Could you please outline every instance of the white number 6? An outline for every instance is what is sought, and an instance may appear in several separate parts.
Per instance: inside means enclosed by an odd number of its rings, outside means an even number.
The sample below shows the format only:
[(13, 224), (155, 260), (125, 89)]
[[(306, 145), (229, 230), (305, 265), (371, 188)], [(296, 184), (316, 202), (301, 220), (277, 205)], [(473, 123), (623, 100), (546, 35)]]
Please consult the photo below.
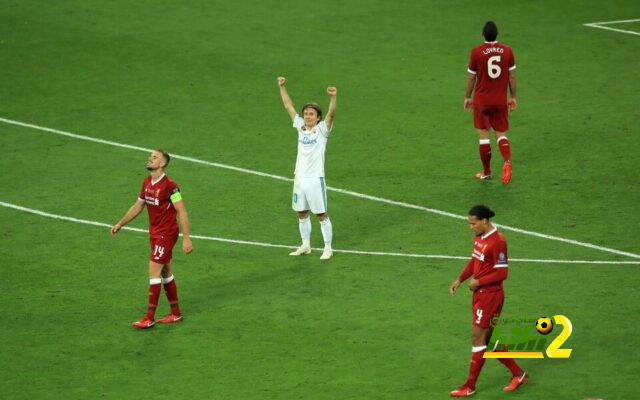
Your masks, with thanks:
[(499, 63), (501, 59), (501, 56), (494, 56), (489, 58), (487, 62), (488, 72), (489, 77), (493, 78), (494, 79), (500, 76), (501, 72), (501, 68), (500, 67), (497, 63)]

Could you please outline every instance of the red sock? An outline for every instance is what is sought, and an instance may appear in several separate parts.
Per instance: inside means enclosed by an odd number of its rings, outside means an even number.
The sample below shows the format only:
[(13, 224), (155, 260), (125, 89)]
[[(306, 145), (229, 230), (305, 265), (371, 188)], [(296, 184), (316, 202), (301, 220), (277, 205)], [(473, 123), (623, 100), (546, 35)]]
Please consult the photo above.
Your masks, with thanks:
[(482, 139), (479, 147), (480, 157), (482, 162), (483, 168), (483, 174), (487, 175), (491, 174), (490, 159), (491, 161), (491, 145), (488, 139), (484, 144)]
[[(514, 359), (508, 358), (497, 358), (498, 362), (499, 361), (508, 368), (511, 372), (513, 376), (521, 376), (523, 372), (522, 368), (518, 365)], [(501, 350), (495, 350), (495, 352), (508, 352), (505, 345), (505, 347)]]
[(470, 371), (469, 376), (465, 384), (468, 388), (475, 389), (477, 379), (484, 364), (485, 360), (483, 357), (485, 351), (485, 347), (481, 347), (483, 348), (479, 351), (473, 351), (471, 355), (470, 367)]
[(171, 307), (171, 312), (173, 315), (180, 316), (181, 312), (178, 303), (177, 287), (173, 275), (166, 279), (170, 281), (168, 282), (165, 281), (164, 285), (165, 293)]
[(149, 300), (147, 313), (146, 315), (149, 319), (154, 320), (155, 318), (155, 313), (161, 289), (160, 279), (150, 279), (149, 293)]
[(511, 158), (510, 143), (507, 137), (505, 136), (504, 136), (498, 139), (498, 146), (505, 163), (511, 161)]

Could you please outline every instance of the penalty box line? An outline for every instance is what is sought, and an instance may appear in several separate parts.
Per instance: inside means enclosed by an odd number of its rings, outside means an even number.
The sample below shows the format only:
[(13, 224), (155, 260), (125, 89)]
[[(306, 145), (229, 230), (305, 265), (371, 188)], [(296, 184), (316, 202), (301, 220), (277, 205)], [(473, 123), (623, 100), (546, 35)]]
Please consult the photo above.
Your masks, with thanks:
[[(107, 145), (150, 153), (153, 149), (120, 143), (45, 127), (0, 117), (0, 121), (9, 124), (51, 133), (73, 138)], [(493, 224), (502, 229), (540, 238), (557, 241), (583, 247), (633, 258), (640, 259), (640, 254), (633, 253), (610, 248), (589, 243), (536, 232), (501, 224)], [(383, 198), (343, 189), (335, 188), (327, 186), (327, 190), (374, 201), (427, 212), (456, 219), (466, 220), (466, 216), (459, 215), (444, 211), (412, 204)], [(211, 162), (190, 157), (172, 154), (172, 158), (179, 159), (191, 162), (234, 171), (291, 182), (294, 179), (276, 175), (229, 165)]]
[[(110, 228), (113, 226), (105, 223), (64, 216), (0, 201), (0, 206), (44, 217), (105, 228)], [(439, 255), (391, 252), (379, 252), (339, 249), (334, 249), (333, 252), (340, 253), (363, 255), (400, 257), (438, 259), (468, 260), (471, 257), (459, 256)], [(510, 262), (542, 263), (547, 264), (597, 264), (620, 265), (640, 265), (640, 261), (610, 261), (588, 260), (564, 260), (526, 259), (510, 258)], [(215, 241), (227, 243), (265, 247), (289, 249), (293, 249), (297, 248), (296, 246), (232, 239), (217, 237), (197, 235), (189, 235), (193, 239)], [(121, 230), (143, 233), (148, 233), (148, 230), (144, 229), (124, 226)], [(312, 250), (321, 251), (324, 249), (318, 248)]]
[(606, 25), (624, 23), (636, 22), (640, 22), (640, 19), (630, 19), (626, 20), (608, 21), (586, 23), (582, 25), (584, 26), (607, 30), (640, 36), (640, 32), (620, 29), (618, 28), (614, 28), (607, 26), (603, 26)]

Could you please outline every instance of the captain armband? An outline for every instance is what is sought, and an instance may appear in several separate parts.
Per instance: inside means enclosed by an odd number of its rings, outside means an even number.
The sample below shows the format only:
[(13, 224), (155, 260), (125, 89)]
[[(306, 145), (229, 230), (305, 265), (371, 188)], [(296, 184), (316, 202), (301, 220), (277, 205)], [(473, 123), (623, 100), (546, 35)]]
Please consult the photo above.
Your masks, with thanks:
[(182, 197), (180, 191), (173, 193), (170, 197), (171, 202), (174, 203), (175, 203), (182, 200)]

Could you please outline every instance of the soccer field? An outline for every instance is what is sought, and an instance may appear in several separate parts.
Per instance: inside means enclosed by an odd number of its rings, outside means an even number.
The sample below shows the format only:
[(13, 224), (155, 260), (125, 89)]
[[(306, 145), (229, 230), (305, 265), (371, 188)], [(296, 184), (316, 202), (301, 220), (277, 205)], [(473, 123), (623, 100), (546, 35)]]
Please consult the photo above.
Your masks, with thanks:
[[(569, 359), (519, 359), (531, 380), (512, 395), (502, 392), (510, 373), (498, 362), (488, 359), (478, 381), (476, 398), (630, 399), (637, 396), (635, 384), (640, 357), (639, 322), (635, 320), (640, 302), (640, 243), (635, 235), (640, 223), (638, 67), (640, 63), (640, 7), (637, 1), (499, 1), (486, 4), (469, 1), (235, 1), (5, 1), (0, 12), (0, 146), (1, 296), (4, 314), (0, 338), (0, 375), (3, 399), (428, 399), (442, 399), (465, 381), (469, 370), (471, 292), (462, 290), (453, 298), (447, 290), (470, 256), (474, 238), (464, 217), (472, 204), (489, 204), (509, 244), (510, 269), (503, 315), (532, 317), (566, 315), (574, 331), (563, 347), (573, 349)], [(138, 331), (129, 325), (146, 311), (148, 243), (146, 211), (114, 238), (108, 232), (138, 196), (149, 151), (163, 147), (174, 157), (166, 173), (179, 184), (189, 214), (194, 252), (186, 257), (176, 245), (173, 262), (185, 323)], [(514, 178), (510, 184), (472, 179), (481, 168), (472, 116), (462, 110), (469, 52), (482, 41), (481, 28), (489, 18), (497, 22), (500, 40), (513, 47), (518, 71), (518, 109), (510, 115)], [(327, 110), (326, 86), (338, 87), (338, 108), (326, 155), (329, 212), (333, 223), (335, 256), (320, 262), (318, 250), (303, 258), (286, 255), (299, 243), (297, 219), (290, 207), (297, 135), (282, 105), (275, 77), (285, 76), (295, 107), (314, 100)], [(322, 248), (319, 223), (313, 219), (312, 246)], [(493, 168), (499, 172), (502, 161), (494, 143)], [(162, 293), (158, 316), (169, 311)]]

